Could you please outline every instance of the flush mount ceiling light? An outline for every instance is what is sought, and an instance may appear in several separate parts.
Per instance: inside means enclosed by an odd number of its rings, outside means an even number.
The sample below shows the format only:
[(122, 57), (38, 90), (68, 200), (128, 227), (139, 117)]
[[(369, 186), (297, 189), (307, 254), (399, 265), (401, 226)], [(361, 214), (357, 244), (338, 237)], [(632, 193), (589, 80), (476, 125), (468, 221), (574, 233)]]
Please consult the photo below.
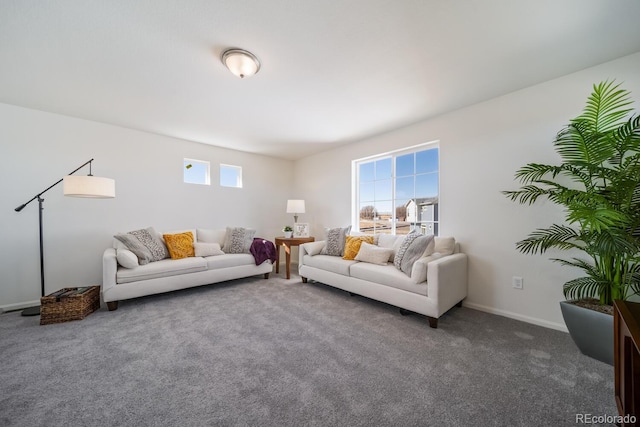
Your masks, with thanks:
[(223, 63), (233, 74), (241, 78), (249, 77), (257, 73), (260, 68), (260, 63), (257, 57), (250, 52), (242, 49), (237, 49), (229, 49), (223, 52), (221, 59)]

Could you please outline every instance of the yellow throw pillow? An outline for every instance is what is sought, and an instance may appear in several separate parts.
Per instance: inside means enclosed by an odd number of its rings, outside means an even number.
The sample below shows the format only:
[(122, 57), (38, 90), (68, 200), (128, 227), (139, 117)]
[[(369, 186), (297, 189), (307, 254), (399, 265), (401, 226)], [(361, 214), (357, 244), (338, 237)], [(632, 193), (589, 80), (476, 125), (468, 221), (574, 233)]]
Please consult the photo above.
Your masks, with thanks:
[(368, 235), (370, 236), (347, 236), (345, 246), (343, 259), (348, 260), (354, 260), (360, 249), (362, 242), (373, 244), (374, 240), (374, 236)]
[(185, 233), (173, 234), (164, 234), (163, 236), (170, 255), (171, 259), (180, 259), (195, 256), (194, 245), (194, 238), (192, 232), (183, 232)]

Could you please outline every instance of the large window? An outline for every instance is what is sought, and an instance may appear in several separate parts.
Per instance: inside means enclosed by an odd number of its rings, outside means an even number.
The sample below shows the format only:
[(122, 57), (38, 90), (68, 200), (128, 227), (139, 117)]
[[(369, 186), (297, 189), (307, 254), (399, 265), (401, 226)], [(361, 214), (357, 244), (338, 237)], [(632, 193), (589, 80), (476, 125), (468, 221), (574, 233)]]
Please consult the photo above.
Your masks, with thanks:
[(424, 234), (438, 235), (439, 217), (438, 213), (439, 191), (439, 150), (437, 144), (432, 143), (413, 148), (355, 161), (354, 164), (357, 222), (354, 226), (361, 232), (377, 234), (407, 234), (414, 229)]

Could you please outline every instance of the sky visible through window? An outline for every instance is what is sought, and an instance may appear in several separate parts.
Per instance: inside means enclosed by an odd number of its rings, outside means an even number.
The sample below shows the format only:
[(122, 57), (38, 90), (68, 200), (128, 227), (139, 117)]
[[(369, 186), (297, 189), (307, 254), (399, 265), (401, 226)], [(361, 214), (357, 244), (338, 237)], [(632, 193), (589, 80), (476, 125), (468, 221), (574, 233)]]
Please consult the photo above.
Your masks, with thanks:
[(201, 161), (190, 159), (184, 159), (184, 181), (185, 183), (210, 185), (210, 169), (209, 162)]
[(438, 197), (438, 149), (434, 148), (395, 157), (395, 204), (394, 199), (393, 156), (365, 163), (359, 164), (359, 194), (360, 208), (367, 206), (374, 206), (379, 216), (391, 216), (395, 207), (403, 206), (411, 199)]
[[(420, 210), (424, 208), (425, 203), (437, 204), (438, 192), (438, 147), (404, 154), (386, 156), (367, 162), (359, 163), (358, 168), (358, 207), (360, 214), (360, 229), (379, 228), (393, 228), (375, 221), (396, 221), (397, 228), (401, 222), (409, 221), (407, 229), (420, 225)], [(406, 212), (407, 206), (412, 209), (413, 214)]]
[(220, 186), (242, 188), (242, 168), (238, 166), (226, 165), (220, 164)]

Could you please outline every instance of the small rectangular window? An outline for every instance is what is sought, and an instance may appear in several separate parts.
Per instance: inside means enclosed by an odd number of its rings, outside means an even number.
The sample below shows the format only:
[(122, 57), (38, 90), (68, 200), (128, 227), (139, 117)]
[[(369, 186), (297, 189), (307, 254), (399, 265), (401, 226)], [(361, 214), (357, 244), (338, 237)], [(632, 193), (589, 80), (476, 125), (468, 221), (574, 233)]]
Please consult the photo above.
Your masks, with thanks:
[(230, 165), (220, 164), (220, 185), (226, 187), (242, 188), (242, 167)]
[(185, 183), (206, 185), (210, 185), (210, 163), (206, 161), (185, 158), (183, 166), (184, 180)]

